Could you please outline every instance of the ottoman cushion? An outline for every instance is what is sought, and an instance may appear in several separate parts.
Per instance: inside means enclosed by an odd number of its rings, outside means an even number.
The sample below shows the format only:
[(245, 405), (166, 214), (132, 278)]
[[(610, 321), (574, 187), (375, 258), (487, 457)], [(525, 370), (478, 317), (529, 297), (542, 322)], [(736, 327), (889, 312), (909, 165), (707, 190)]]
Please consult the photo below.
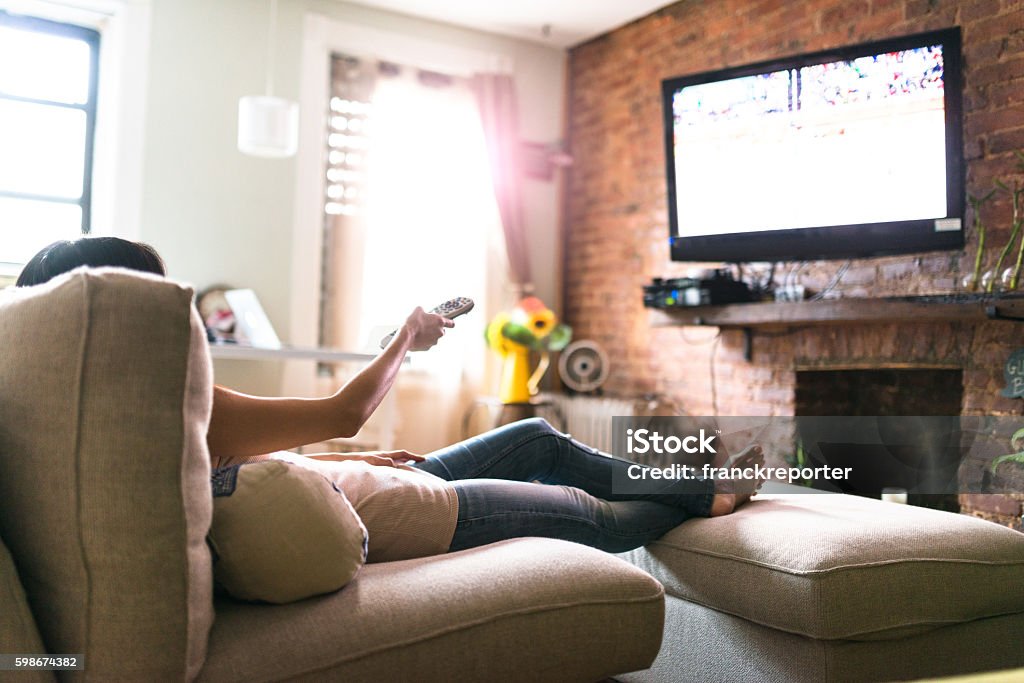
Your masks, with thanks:
[(784, 494), (759, 496), (730, 516), (687, 522), (649, 546), (625, 554), (626, 558), (664, 583), (668, 594), (770, 627), (819, 639), (881, 640), (898, 638), (952, 624), (1024, 611), (1024, 591), (1011, 588), (1024, 585), (1024, 534), (973, 517), (843, 495)]

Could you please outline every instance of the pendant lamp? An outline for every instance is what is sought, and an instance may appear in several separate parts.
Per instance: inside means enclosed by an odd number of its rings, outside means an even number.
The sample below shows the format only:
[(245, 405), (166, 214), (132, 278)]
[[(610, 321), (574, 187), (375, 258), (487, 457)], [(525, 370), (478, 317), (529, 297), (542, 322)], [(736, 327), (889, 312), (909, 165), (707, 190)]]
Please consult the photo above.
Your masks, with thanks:
[(293, 156), (297, 150), (299, 109), (297, 103), (273, 95), (273, 79), (277, 14), (277, 0), (270, 0), (269, 44), (265, 95), (244, 96), (239, 100), (238, 123), (238, 148), (242, 153), (260, 157), (281, 158)]

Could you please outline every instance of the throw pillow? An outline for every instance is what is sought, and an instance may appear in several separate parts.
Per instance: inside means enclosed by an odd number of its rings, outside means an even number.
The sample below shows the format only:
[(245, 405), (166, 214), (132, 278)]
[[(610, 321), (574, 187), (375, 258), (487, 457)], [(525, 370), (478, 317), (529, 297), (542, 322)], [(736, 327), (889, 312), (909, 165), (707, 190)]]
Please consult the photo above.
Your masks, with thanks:
[(234, 598), (282, 604), (341, 589), (353, 578), (366, 559), (368, 535), (357, 513), (342, 492), (322, 474), (281, 461), (273, 460), (221, 468), (213, 472), (213, 520), (208, 539), (214, 554), (214, 576), (218, 583)]

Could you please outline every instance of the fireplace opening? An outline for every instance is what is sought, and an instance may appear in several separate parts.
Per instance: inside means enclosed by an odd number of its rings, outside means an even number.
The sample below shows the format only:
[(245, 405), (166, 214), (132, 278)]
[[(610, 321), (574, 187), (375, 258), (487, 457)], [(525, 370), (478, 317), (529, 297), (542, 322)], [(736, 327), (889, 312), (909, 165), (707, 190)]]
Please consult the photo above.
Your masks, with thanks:
[(797, 371), (795, 398), (797, 416), (949, 416), (960, 415), (963, 397), (963, 372), (959, 369), (914, 369), (828, 370)]
[[(959, 508), (955, 487), (956, 473), (962, 449), (959, 421), (963, 398), (963, 373), (961, 369), (910, 368), (906, 369), (809, 370), (796, 372), (795, 411), (801, 435), (815, 443), (804, 444), (837, 466), (854, 465), (854, 478), (842, 485), (845, 492), (878, 498), (885, 487), (907, 488), (909, 504), (958, 512)], [(858, 418), (876, 416), (880, 444), (852, 443), (840, 436), (821, 434), (821, 421), (800, 419), (827, 416)], [(934, 489), (933, 485), (922, 482), (922, 477), (935, 478), (936, 463), (940, 464), (939, 480), (945, 481), (943, 474), (948, 470), (952, 490), (938, 493), (920, 491)], [(859, 422), (836, 420), (836, 424), (864, 424)], [(884, 418), (909, 418), (904, 420)]]

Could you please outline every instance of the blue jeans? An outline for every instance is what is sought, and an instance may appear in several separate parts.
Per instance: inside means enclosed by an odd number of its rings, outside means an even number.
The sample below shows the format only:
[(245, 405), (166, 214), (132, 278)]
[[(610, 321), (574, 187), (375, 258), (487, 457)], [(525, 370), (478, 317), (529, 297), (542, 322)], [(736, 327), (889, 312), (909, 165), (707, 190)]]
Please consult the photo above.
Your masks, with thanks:
[(553, 429), (545, 420), (537, 418), (513, 423), (430, 454), (426, 460), (413, 466), (453, 482), (459, 501), (458, 522), (449, 551), (455, 551), (514, 537), (539, 536), (578, 542), (610, 552), (623, 552), (649, 543), (692, 516), (709, 516), (713, 495), (713, 482), (706, 480), (677, 480), (664, 484), (662, 491), (640, 494), (615, 494), (612, 489), (612, 473), (634, 463), (606, 456)]

